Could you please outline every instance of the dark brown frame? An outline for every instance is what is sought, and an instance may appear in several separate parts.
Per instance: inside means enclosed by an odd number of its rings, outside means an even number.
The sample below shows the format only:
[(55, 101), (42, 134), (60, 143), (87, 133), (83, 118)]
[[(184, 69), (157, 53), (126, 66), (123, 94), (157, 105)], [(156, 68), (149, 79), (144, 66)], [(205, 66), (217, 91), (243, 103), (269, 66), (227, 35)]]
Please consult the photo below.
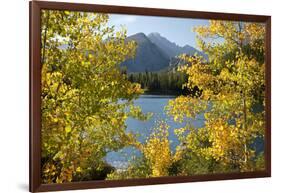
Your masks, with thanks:
[[(102, 5), (86, 4), (38, 1), (29, 1), (30, 18), (29, 22), (30, 28), (30, 100), (30, 145), (29, 150), (30, 154), (29, 171), (29, 190), (32, 192), (83, 189), (96, 188), (115, 187), (158, 184), (177, 183), (202, 181), (221, 180), (249, 178), (271, 177), (271, 16), (224, 13), (205, 12), (177, 10), (133, 7), (109, 6)], [(40, 105), (41, 101), (40, 94), (41, 88), (40, 41), (41, 34), (40, 25), (40, 9), (66, 10), (90, 12), (112, 13), (138, 15), (158, 16), (205, 19), (236, 20), (250, 22), (263, 22), (266, 26), (266, 69), (265, 73), (266, 79), (266, 104), (265, 113), (266, 121), (265, 144), (265, 159), (266, 167), (265, 171), (237, 173), (215, 174), (188, 176), (172, 177), (159, 177), (143, 179), (116, 180), (110, 181), (91, 181), (77, 182), (58, 184), (42, 184), (41, 181), (41, 122), (41, 114)]]

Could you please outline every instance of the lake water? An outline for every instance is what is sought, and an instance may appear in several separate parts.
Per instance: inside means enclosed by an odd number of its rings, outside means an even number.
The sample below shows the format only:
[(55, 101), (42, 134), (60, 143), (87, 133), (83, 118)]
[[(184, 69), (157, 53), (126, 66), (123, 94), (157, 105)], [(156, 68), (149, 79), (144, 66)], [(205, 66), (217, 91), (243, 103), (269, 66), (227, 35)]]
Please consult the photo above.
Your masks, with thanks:
[[(173, 121), (171, 117), (167, 116), (164, 110), (165, 106), (167, 105), (169, 100), (176, 98), (174, 96), (160, 95), (141, 95), (134, 103), (136, 105), (141, 107), (144, 113), (152, 112), (153, 116), (147, 121), (141, 121), (134, 119), (130, 118), (126, 121), (127, 127), (127, 131), (132, 131), (130, 132), (141, 134), (138, 138), (139, 142), (144, 142), (151, 133), (153, 127), (157, 126), (157, 120), (165, 120), (170, 127), (169, 129), (170, 133), (169, 137), (171, 149), (175, 151), (175, 148), (179, 143), (173, 131), (177, 128), (184, 126), (184, 124), (177, 123)], [(112, 152), (108, 153), (106, 157), (106, 161), (113, 166), (118, 169), (122, 169), (126, 168), (129, 160), (134, 156), (141, 156), (140, 152), (136, 149), (132, 147), (126, 147), (117, 152)], [(195, 128), (202, 127), (204, 124), (204, 119), (203, 115), (198, 115), (196, 120), (189, 119), (192, 123)]]

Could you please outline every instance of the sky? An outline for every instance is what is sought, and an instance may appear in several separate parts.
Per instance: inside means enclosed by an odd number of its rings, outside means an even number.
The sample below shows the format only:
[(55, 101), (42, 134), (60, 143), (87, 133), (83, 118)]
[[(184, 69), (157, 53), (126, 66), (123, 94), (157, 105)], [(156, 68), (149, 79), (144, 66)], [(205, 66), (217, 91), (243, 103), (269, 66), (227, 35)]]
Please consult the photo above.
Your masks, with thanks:
[(192, 31), (193, 27), (200, 25), (208, 25), (208, 20), (199, 19), (177, 18), (170, 17), (148, 16), (138, 16), (134, 15), (116, 14), (110, 14), (109, 21), (109, 25), (115, 25), (116, 30), (120, 29), (122, 25), (127, 29), (127, 35), (129, 36), (141, 32), (145, 33), (147, 35), (153, 32), (158, 32), (164, 37), (180, 46), (183, 46), (187, 44), (193, 47), (198, 48), (196, 45), (196, 34)]

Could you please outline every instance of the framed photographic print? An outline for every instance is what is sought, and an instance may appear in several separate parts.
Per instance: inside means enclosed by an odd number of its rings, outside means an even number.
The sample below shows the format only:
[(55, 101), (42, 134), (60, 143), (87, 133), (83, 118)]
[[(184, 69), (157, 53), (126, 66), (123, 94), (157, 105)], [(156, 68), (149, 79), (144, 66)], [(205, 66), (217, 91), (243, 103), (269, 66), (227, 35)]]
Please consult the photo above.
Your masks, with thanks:
[(271, 16), (235, 14), (144, 8), (50, 2), (30, 1), (30, 188), (31, 192), (157, 184), (247, 178), (270, 177), (271, 173), (271, 41)]

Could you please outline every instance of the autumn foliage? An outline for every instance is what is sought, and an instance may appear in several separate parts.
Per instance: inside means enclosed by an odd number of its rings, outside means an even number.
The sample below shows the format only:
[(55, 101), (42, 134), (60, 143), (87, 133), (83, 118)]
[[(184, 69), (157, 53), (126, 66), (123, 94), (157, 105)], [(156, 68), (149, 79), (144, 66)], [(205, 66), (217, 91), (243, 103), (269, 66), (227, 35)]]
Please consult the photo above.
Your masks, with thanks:
[[(195, 129), (187, 122), (186, 126), (181, 130), (186, 130), (188, 134), (182, 132), (178, 134), (181, 140), (186, 142), (185, 148), (198, 156), (208, 160), (212, 160), (231, 171), (251, 171), (256, 170), (255, 164), (259, 155), (253, 144), (257, 138), (264, 138), (265, 119), (264, 110), (265, 73), (264, 54), (264, 45), (265, 29), (264, 24), (221, 21), (210, 21), (210, 26), (201, 26), (194, 29), (198, 35), (198, 42), (202, 50), (209, 55), (209, 61), (206, 61), (199, 57), (195, 56), (187, 56), (183, 55), (182, 57), (189, 65), (180, 66), (179, 71), (188, 74), (189, 80), (185, 86), (192, 87), (197, 86), (202, 92), (198, 93), (197, 97), (183, 96), (171, 101), (168, 106), (168, 113), (177, 121), (182, 121), (187, 117), (191, 117), (195, 119), (197, 114), (204, 114), (205, 121), (205, 126), (201, 128)], [(220, 37), (221, 41), (213, 41)]]
[[(41, 61), (42, 77), (41, 81), (42, 147), (42, 183), (59, 183), (75, 181), (102, 179), (122, 179), (142, 177), (155, 177), (173, 175), (188, 175), (227, 172), (238, 172), (264, 170), (263, 152), (258, 152), (253, 145), (257, 139), (264, 138), (265, 121), (264, 117), (265, 95), (265, 63), (264, 59), (265, 41), (265, 29), (264, 24), (226, 21), (210, 21), (209, 26), (199, 26), (194, 29), (197, 33), (198, 46), (208, 55), (208, 60), (198, 56), (180, 55), (185, 64), (178, 66), (178, 71), (189, 78), (181, 87), (191, 89), (197, 87), (197, 92), (192, 95), (184, 94), (170, 101), (164, 111), (177, 122), (185, 123), (184, 127), (173, 130), (180, 142), (175, 150), (171, 150), (169, 138), (169, 125), (162, 119), (144, 143), (140, 143), (134, 134), (126, 131), (126, 119), (130, 117), (146, 121), (150, 116), (143, 114), (140, 107), (134, 105), (133, 101), (143, 92), (140, 85), (129, 81), (127, 75), (121, 72), (119, 66), (123, 61), (134, 56), (137, 45), (132, 41), (125, 41), (126, 35), (126, 30), (117, 31), (107, 24), (109, 16), (105, 14), (42, 10), (41, 15), (42, 28), (41, 35)], [(133, 146), (141, 152), (141, 157), (137, 158), (130, 163), (126, 171), (118, 171), (104, 161), (104, 157), (111, 151), (116, 151), (129, 146)], [(204, 126), (200, 128), (195, 128), (188, 118), (196, 119), (199, 114), (204, 115)]]
[(107, 152), (119, 149), (131, 143), (134, 139), (132, 134), (125, 132), (125, 122), (128, 116), (145, 119), (140, 108), (134, 106), (132, 102), (142, 92), (139, 85), (129, 82), (126, 76), (120, 73), (118, 66), (124, 59), (134, 56), (135, 46), (134, 42), (125, 42), (126, 31), (114, 32), (113, 27), (106, 27), (108, 15), (100, 14), (60, 11), (42, 11), (42, 67), (42, 93), (41, 97), (42, 103), (41, 109), (42, 115), (42, 177), (44, 183), (61, 183), (75, 180), (92, 179), (91, 174), (98, 175), (105, 170), (106, 164), (103, 159)]

